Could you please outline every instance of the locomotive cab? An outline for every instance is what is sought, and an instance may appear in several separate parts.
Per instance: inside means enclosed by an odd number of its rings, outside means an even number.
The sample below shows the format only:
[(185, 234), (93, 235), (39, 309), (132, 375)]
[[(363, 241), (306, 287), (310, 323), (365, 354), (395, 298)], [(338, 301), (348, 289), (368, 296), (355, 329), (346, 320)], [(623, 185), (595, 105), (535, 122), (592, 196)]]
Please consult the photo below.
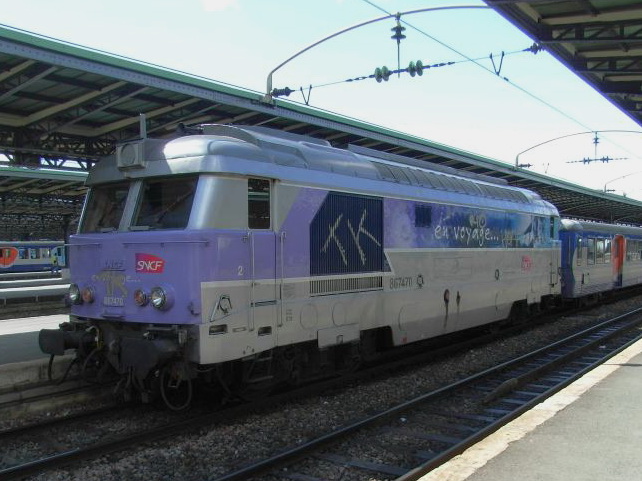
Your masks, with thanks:
[[(69, 297), (72, 304), (71, 322), (64, 324), (60, 330), (43, 330), (40, 335), (41, 350), (58, 356), (68, 349), (76, 349), (85, 364), (107, 365), (120, 376), (128, 376), (145, 391), (153, 391), (153, 387), (145, 385), (166, 365), (184, 381), (196, 375), (190, 366), (203, 363), (210, 354), (199, 348), (198, 338), (210, 335), (210, 322), (221, 313), (235, 317), (236, 328), (259, 332), (261, 341), (246, 356), (274, 347), (275, 276), (275, 235), (271, 228), (271, 180), (219, 172), (215, 156), (208, 166), (202, 167), (202, 158), (179, 157), (172, 160), (170, 149), (159, 150), (159, 141), (150, 140), (148, 146), (137, 150), (162, 153), (157, 159), (149, 157), (134, 166), (118, 157), (96, 167), (89, 180), (90, 189), (77, 234), (70, 239), (70, 255), (73, 259)], [(227, 289), (223, 300), (201, 298), (201, 285), (216, 278), (236, 279), (240, 285)], [(238, 357), (247, 345), (215, 355), (219, 359)], [(229, 323), (211, 330), (215, 334), (228, 327)], [(207, 150), (209, 139), (199, 143)], [(252, 281), (259, 277), (265, 281), (260, 283)], [(118, 155), (128, 150), (119, 148)]]

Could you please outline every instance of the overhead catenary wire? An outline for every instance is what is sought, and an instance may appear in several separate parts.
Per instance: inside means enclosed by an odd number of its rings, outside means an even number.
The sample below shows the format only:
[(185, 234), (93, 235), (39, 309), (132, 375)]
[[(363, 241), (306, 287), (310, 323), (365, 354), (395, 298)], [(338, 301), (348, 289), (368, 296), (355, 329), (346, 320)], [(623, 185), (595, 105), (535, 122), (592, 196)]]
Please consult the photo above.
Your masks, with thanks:
[[(348, 82), (355, 82), (375, 78), (375, 74), (367, 74), (369, 75), (358, 76), (354, 77), (320, 84), (312, 85), (307, 88), (318, 88), (336, 85)], [(429, 69), (450, 66), (466, 63), (471, 61), (487, 59), (489, 57), (485, 56), (486, 57), (479, 57), (475, 59), (467, 60), (461, 60), (437, 62), (435, 63), (423, 66), (424, 69)], [(533, 46), (528, 47), (528, 48), (506, 52), (502, 52), (502, 55), (507, 56), (523, 53), (532, 52), (535, 47)], [(400, 69), (390, 70), (391, 74), (406, 72), (408, 72), (409, 68), (402, 68)], [(293, 92), (296, 90), (291, 90), (289, 91)]]
[[(451, 60), (422, 66), (422, 71), (424, 70), (456, 65), (470, 62), (481, 68), (488, 73), (503, 80), (511, 86), (534, 100), (588, 131), (597, 131), (595, 129), (564, 110), (507, 78), (501, 75), (502, 62), (506, 56), (531, 52), (535, 54), (544, 49), (536, 43), (526, 48), (507, 52), (502, 51), (499, 66), (495, 63), (493, 52), (488, 56), (474, 58), (469, 56), (423, 30), (402, 19), (399, 14), (395, 15), (370, 0), (361, 0), (369, 5), (391, 17), (395, 17), (398, 26), (402, 23), (406, 26), (461, 57), (463, 60)], [(306, 105), (310, 104), (311, 93), (313, 89), (338, 85), (345, 83), (350, 83), (373, 79), (381, 81), (381, 69), (377, 68), (375, 73), (339, 80), (293, 89), (287, 88), (272, 90), (272, 96), (288, 96), (296, 91), (300, 91)], [(415, 72), (412, 63), (409, 67), (392, 70), (383, 67), (384, 75), (384, 80), (389, 80), (393, 74), (410, 73), (413, 77)], [(635, 157), (639, 157), (612, 140), (607, 138), (610, 143)], [(492, 69), (481, 62), (490, 59), (492, 65)], [(307, 96), (303, 90), (307, 89)], [(394, 34), (393, 39), (398, 38)]]
[[(492, 53), (488, 56), (473, 58), (469, 56), (404, 20), (400, 18), (399, 21), (405, 25), (449, 50), (462, 57), (465, 60), (453, 61), (448, 61), (424, 66), (424, 69), (456, 65), (457, 64), (471, 62), (494, 76), (499, 77), (515, 88), (587, 130), (595, 130), (559, 108), (515, 83), (511, 81), (506, 77), (502, 77), (497, 68), (490, 68), (482, 64), (481, 61), (490, 58), (494, 65), (493, 57)], [(272, 93), (275, 96), (289, 96), (292, 92), (300, 91), (304, 97), (305, 104), (309, 104), (310, 95), (311, 89), (326, 87), (348, 82), (352, 82), (374, 78), (376, 74), (370, 74), (314, 85), (310, 84), (306, 89), (308, 89), (308, 95), (306, 99), (303, 86), (296, 89), (291, 89), (288, 87), (280, 89), (274, 89)], [(536, 54), (542, 49), (539, 45), (535, 44), (524, 49), (501, 53), (502, 57), (522, 53), (530, 52)], [(361, 0), (388, 15), (393, 15), (392, 13), (377, 5), (370, 0)], [(408, 68), (401, 69), (389, 70), (390, 74), (408, 72)]]
[[(474, 59), (453, 47), (431, 35), (423, 30), (415, 26), (404, 20), (400, 21), (413, 30), (437, 43), (447, 49), (462, 57), (468, 61), (473, 63), (487, 72), (505, 81), (510, 85), (518, 90), (551, 109), (587, 130), (595, 130), (578, 119), (533, 93), (506, 78), (498, 75), (496, 71), (480, 63), (479, 59)], [(387, 10), (370, 0), (361, 0), (379, 11), (390, 14)]]

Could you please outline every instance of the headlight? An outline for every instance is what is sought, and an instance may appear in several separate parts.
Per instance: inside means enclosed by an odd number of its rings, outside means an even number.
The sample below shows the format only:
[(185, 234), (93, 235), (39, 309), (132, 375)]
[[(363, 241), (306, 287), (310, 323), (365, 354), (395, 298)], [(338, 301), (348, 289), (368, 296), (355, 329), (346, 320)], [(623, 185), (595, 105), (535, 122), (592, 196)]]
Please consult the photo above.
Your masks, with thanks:
[(77, 284), (70, 284), (68, 293), (69, 299), (73, 304), (81, 304), (82, 302), (81, 292)]
[(137, 305), (142, 307), (143, 306), (147, 305), (149, 302), (149, 297), (146, 292), (140, 289), (137, 289), (134, 293), (134, 300)]
[(82, 289), (81, 295), (82, 301), (85, 303), (93, 303), (95, 297), (94, 293), (94, 289), (91, 287), (86, 287)]
[(152, 288), (150, 295), (150, 301), (152, 305), (156, 308), (160, 310), (165, 310), (170, 308), (173, 302), (173, 295), (172, 297), (171, 292), (168, 288), (159, 286)]

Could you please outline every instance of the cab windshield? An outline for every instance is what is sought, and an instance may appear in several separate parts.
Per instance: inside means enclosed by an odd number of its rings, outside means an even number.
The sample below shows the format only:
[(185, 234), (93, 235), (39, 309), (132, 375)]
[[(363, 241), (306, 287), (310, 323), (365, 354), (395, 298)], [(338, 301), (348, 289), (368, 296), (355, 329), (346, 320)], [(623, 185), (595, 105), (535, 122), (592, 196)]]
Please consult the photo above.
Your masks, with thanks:
[(197, 183), (197, 177), (181, 177), (168, 179), (157, 179), (144, 181), (141, 193), (132, 224), (132, 228), (143, 229), (178, 229), (187, 227), (192, 206)]
[(84, 218), (80, 227), (80, 232), (86, 233), (91, 232), (106, 232), (118, 229), (119, 224), (122, 216), (129, 189), (129, 182), (125, 183), (107, 184), (91, 188), (85, 210)]

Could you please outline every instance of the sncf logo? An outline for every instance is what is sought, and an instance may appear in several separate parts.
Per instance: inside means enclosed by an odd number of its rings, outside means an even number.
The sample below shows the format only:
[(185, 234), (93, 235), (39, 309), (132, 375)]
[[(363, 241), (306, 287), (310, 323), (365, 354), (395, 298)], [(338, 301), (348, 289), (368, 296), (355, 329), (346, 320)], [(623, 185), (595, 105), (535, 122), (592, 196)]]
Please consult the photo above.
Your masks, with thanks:
[(165, 264), (165, 260), (159, 257), (149, 254), (140, 253), (136, 253), (136, 266), (135, 271), (141, 273), (162, 273), (164, 269)]

